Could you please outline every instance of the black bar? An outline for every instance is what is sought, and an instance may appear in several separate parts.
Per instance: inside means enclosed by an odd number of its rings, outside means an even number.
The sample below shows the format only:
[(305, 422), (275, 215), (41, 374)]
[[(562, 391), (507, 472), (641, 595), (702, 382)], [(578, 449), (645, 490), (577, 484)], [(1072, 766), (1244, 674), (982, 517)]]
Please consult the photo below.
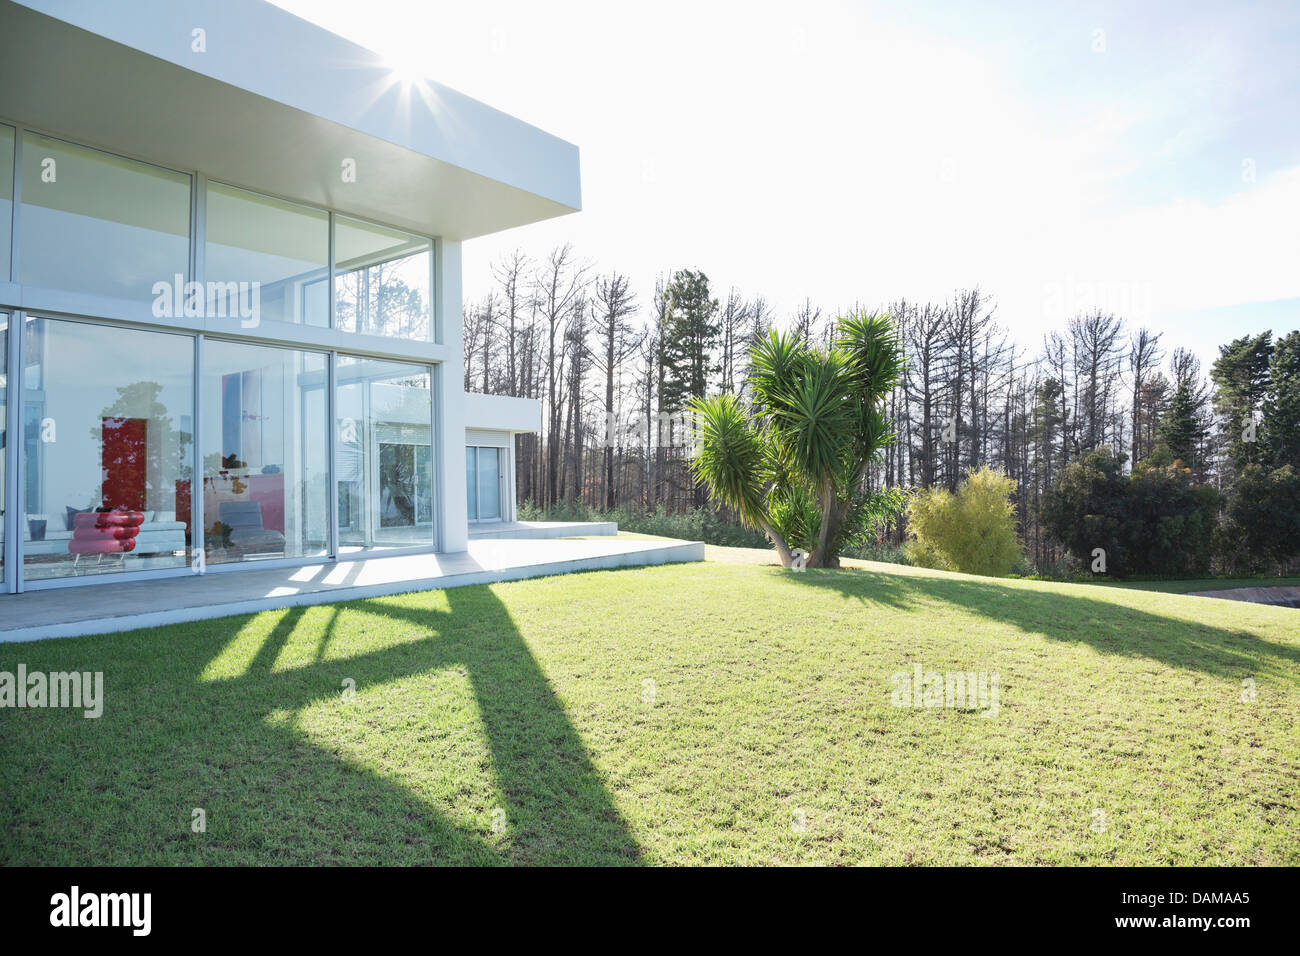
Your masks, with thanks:
[[(533, 926), (540, 941), (563, 945), (556, 933), (570, 933), (573, 942), (612, 941), (606, 933), (593, 938), (594, 920), (626, 922), (628, 937), (660, 935), (665, 946), (683, 942), (674, 929), (686, 920), (719, 933), (762, 933), (771, 928), (817, 937), (834, 928), (864, 942), (902, 932), (920, 946), (963, 937), (972, 943), (1032, 939), (1058, 943), (1126, 939), (1184, 945), (1195, 938), (1222, 947), (1287, 933), (1295, 924), (1291, 871), (1258, 869), (976, 869), (700, 870), (603, 873), (539, 873), (527, 870), (237, 869), (0, 869), (0, 923), (7, 946), (26, 938), (116, 938), (129, 944), (144, 940), (213, 942), (247, 940), (336, 943), (350, 939), (375, 941), (375, 930), (443, 933)], [(143, 909), (125, 910), (119, 927), (52, 926), (61, 895), (70, 907), (73, 885), (81, 903), (98, 913), (102, 894), (149, 894), (149, 935), (136, 936), (129, 915), (142, 916)]]

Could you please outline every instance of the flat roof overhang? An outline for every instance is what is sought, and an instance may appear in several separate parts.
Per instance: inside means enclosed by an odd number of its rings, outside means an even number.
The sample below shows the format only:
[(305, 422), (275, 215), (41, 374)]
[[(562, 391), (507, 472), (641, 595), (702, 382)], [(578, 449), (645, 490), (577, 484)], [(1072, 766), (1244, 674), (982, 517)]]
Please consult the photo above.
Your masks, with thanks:
[[(197, 170), (212, 179), (453, 240), (464, 240), (580, 210), (578, 147), (432, 81), (402, 81), (378, 55), (260, 0), (0, 0), (0, 120), (8, 119), (83, 144), (185, 170)], [(344, 182), (343, 161), (356, 161), (356, 182)], [(194, 30), (203, 29), (206, 53), (192, 50)]]
[(465, 392), (465, 406), (464, 419), (466, 428), (517, 433), (534, 433), (541, 431), (541, 403), (538, 399)]

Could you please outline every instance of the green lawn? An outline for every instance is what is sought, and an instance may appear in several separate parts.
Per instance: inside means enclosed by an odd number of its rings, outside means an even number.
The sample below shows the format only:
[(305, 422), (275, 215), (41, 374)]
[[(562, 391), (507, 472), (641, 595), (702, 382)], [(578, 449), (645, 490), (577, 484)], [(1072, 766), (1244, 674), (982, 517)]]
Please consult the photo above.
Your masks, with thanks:
[[(712, 563), (584, 574), (269, 613), (103, 637), (0, 646), (0, 670), (103, 670), (106, 708), (99, 721), (69, 711), (0, 709), (0, 864), (477, 863), (1300, 864), (1299, 611), (1112, 587), (985, 579), (883, 565), (799, 574), (754, 564)], [(996, 717), (965, 709), (892, 707), (892, 675), (916, 663), (928, 671), (996, 671), (1000, 698)], [(206, 811), (206, 833), (191, 832), (193, 809)]]

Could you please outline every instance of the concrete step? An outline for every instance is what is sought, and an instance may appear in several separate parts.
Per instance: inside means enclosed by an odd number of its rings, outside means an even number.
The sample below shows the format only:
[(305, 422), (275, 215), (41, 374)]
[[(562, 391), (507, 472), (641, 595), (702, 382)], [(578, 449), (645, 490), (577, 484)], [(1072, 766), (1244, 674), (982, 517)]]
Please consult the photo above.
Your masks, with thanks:
[(472, 540), (507, 539), (537, 539), (591, 536), (617, 536), (618, 530), (616, 522), (555, 522), (517, 521), (511, 522), (470, 525), (469, 536)]

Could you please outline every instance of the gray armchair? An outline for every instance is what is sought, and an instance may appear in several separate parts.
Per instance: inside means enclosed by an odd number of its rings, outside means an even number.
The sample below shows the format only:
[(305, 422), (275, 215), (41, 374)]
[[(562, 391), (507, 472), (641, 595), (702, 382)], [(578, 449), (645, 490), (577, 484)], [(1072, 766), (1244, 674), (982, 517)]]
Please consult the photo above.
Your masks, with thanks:
[(229, 535), (230, 546), (245, 554), (283, 553), (285, 549), (285, 537), (279, 531), (264, 528), (260, 502), (253, 501), (222, 501), (219, 506), (220, 521), (230, 528)]

